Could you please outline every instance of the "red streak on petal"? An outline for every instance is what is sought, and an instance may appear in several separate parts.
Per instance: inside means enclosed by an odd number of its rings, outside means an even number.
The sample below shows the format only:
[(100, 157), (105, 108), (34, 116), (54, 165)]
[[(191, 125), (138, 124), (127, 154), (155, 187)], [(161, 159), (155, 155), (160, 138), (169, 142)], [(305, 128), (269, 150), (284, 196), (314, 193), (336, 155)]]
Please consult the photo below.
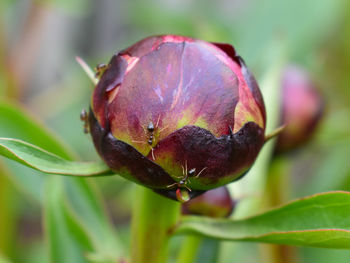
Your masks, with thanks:
[(122, 57), (127, 61), (128, 65), (126, 70), (125, 73), (126, 74), (134, 67), (139, 60), (139, 58), (137, 57), (133, 57), (127, 54), (122, 55)]
[(119, 83), (116, 87), (107, 93), (108, 101), (109, 105), (111, 103), (119, 92), (120, 85)]
[(172, 65), (169, 63), (167, 67), (167, 73), (168, 75), (171, 71)]
[[(183, 70), (181, 70), (180, 73), (180, 80), (178, 85), (177, 90), (172, 103), (170, 109), (171, 110), (175, 107), (180, 97), (182, 92), (183, 80)], [(183, 66), (183, 59), (181, 62), (181, 69)]]
[(163, 43), (168, 42), (177, 43), (181, 43), (186, 41), (187, 42), (192, 42), (195, 40), (184, 36), (170, 35), (164, 35), (163, 37), (162, 35)]

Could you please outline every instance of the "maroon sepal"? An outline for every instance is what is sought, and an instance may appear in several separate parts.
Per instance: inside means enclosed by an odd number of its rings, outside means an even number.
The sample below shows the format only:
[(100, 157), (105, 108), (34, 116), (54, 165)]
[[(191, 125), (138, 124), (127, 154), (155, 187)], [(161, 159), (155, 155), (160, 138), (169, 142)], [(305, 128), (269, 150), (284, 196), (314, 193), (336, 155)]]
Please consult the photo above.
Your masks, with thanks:
[(90, 108), (89, 119), (90, 130), (96, 149), (101, 157), (111, 169), (117, 173), (126, 170), (125, 173), (119, 174), (122, 176), (137, 183), (153, 188), (163, 188), (175, 182), (161, 167), (144, 156), (131, 146), (115, 138), (111, 133), (111, 132), (101, 127)]

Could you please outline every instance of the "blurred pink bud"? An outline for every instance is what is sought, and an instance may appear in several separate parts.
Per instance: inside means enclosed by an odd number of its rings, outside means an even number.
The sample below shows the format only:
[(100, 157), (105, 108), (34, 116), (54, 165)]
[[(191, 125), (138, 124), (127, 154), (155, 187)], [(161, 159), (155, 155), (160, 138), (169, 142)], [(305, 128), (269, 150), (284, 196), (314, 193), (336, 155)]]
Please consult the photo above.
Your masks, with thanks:
[(295, 148), (307, 142), (311, 138), (315, 131), (315, 130), (321, 119), (324, 107), (324, 102), (314, 83), (310, 78), (309, 74), (298, 66), (288, 66), (284, 72), (282, 83), (282, 124), (286, 124), (286, 127), (278, 137), (276, 148), (276, 152), (284, 152)]

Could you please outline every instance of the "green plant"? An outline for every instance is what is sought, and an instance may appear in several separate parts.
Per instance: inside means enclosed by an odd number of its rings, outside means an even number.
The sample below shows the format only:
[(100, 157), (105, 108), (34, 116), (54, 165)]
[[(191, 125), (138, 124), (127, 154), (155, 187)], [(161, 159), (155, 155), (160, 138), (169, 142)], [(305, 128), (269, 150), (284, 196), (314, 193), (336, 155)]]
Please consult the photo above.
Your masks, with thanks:
[[(88, 181), (78, 178), (59, 177), (54, 175), (62, 175), (80, 177), (89, 177), (113, 175), (108, 166), (101, 162), (88, 162), (72, 161), (76, 158), (71, 151), (45, 128), (41, 126), (17, 106), (2, 102), (0, 106), (1, 112), (0, 117), (2, 133), (10, 135), (18, 134), (30, 143), (18, 139), (0, 138), (0, 154), (31, 168), (52, 175), (45, 181), (39, 176), (37, 185), (45, 184), (45, 198), (37, 197), (44, 205), (45, 229), (52, 261), (57, 262), (115, 262), (128, 257), (122, 241), (115, 232), (103, 208), (100, 198), (95, 189)], [(131, 262), (165, 262), (168, 256), (168, 242), (172, 236), (194, 234), (219, 240), (264, 242), (277, 244), (307, 246), (329, 248), (350, 248), (350, 228), (348, 219), (350, 215), (350, 193), (343, 191), (323, 193), (303, 198), (284, 205), (244, 219), (214, 219), (198, 216), (180, 216), (180, 203), (165, 198), (142, 186), (138, 186), (135, 192), (134, 199), (131, 252)], [(272, 60), (271, 66), (261, 84), (265, 99), (269, 121), (266, 126), (269, 133), (277, 126), (278, 121), (279, 77), (283, 62), (283, 53), (277, 53), (278, 59)], [(267, 171), (273, 150), (273, 141), (265, 145), (255, 164), (247, 176), (252, 178), (246, 190), (260, 192), (268, 180)], [(235, 216), (242, 217), (253, 214), (259, 205), (259, 197), (242, 202)], [(24, 180), (28, 173), (18, 170), (16, 176), (18, 180)], [(185, 256), (183, 261), (179, 258), (179, 263), (187, 261)], [(36, 188), (27, 190), (35, 192)]]

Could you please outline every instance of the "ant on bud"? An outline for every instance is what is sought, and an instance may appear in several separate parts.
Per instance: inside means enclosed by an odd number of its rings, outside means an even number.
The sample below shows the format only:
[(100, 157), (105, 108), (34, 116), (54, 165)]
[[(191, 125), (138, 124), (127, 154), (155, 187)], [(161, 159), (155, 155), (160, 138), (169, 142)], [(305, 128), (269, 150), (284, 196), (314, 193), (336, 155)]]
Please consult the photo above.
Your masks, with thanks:
[(96, 72), (95, 77), (97, 78), (101, 77), (101, 76), (104, 72), (104, 71), (110, 66), (103, 63), (100, 63), (99, 65), (98, 63), (94, 69)]
[(149, 138), (147, 142), (150, 146), (152, 146), (154, 139), (154, 131), (155, 129), (152, 121), (150, 121), (147, 127), (147, 131), (149, 132)]
[(187, 186), (189, 177), (198, 178), (207, 167), (204, 167), (196, 176), (196, 168), (193, 168), (188, 171), (187, 165), (187, 161), (185, 161), (185, 167), (181, 165), (182, 167), (183, 176), (181, 180), (180, 181), (167, 186), (167, 188), (171, 188), (175, 187), (180, 188), (186, 188), (190, 193), (191, 191), (191, 189)]
[(80, 114), (80, 120), (83, 121), (84, 125), (83, 126), (84, 129), (83, 130), (85, 134), (89, 133), (88, 115), (87, 111), (84, 109), (83, 109)]
[[(155, 160), (154, 151), (155, 134), (156, 128), (157, 130), (159, 126), (160, 116), (159, 114), (158, 119), (156, 124), (155, 126), (151, 120), (149, 123), (146, 129), (142, 126), (141, 127), (143, 128), (145, 135), (147, 138), (147, 142), (141, 141), (137, 141), (133, 140), (133, 142), (138, 143), (143, 143), (141, 144), (147, 143), (151, 148), (151, 152), (153, 160)], [(158, 135), (165, 129), (168, 127), (164, 127), (158, 131)]]

